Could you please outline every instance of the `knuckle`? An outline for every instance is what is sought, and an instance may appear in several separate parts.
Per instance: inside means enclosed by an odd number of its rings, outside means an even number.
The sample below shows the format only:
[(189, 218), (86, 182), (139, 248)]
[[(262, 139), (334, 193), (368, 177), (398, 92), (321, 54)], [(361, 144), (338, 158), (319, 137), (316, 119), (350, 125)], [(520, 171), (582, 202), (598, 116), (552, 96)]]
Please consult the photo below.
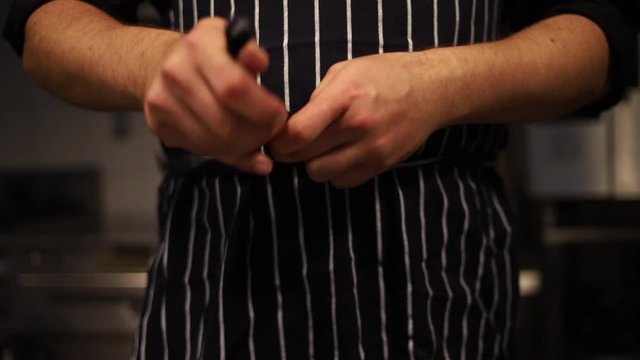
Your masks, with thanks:
[(367, 136), (375, 135), (374, 134), (376, 130), (376, 125), (379, 119), (379, 115), (372, 111), (362, 111), (362, 110), (350, 115), (343, 117), (343, 122), (341, 125), (347, 130), (356, 134)]
[(350, 74), (346, 76), (347, 80), (344, 82), (343, 87), (344, 98), (350, 103), (357, 101), (375, 101), (378, 97), (378, 90), (372, 84), (368, 83), (366, 79), (360, 74)]
[(354, 85), (349, 82), (345, 82), (343, 85), (342, 94), (343, 94), (342, 99), (343, 103), (346, 104), (354, 104), (358, 100), (359, 94), (357, 90), (355, 89)]
[(344, 93), (345, 95), (345, 99), (350, 103), (354, 102), (355, 100), (359, 98), (363, 95), (363, 91), (362, 84), (357, 80), (350, 80), (352, 81), (348, 81), (345, 85)]
[(246, 93), (247, 89), (247, 85), (243, 78), (240, 74), (229, 74), (227, 78), (219, 82), (218, 86), (219, 88), (219, 95), (222, 100), (232, 101), (242, 96)]
[(148, 112), (152, 113), (165, 112), (169, 110), (168, 102), (164, 95), (159, 91), (155, 90), (148, 93), (145, 98), (145, 106)]
[(358, 115), (346, 120), (344, 125), (347, 129), (354, 130), (360, 132), (366, 131), (372, 127), (373, 122), (372, 117), (362, 114)]
[(327, 72), (327, 75), (330, 75), (340, 70), (344, 64), (344, 62), (339, 62), (330, 66), (330, 67)]
[(200, 40), (200, 37), (195, 32), (191, 32), (184, 37), (183, 42), (185, 48), (192, 54), (198, 53), (200, 51), (202, 44)]
[(298, 146), (302, 146), (309, 145), (313, 140), (312, 136), (303, 128), (299, 126), (291, 125), (287, 130), (289, 136)]
[(183, 88), (188, 88), (187, 84), (182, 80), (182, 72), (180, 64), (177, 64), (177, 61), (170, 60), (161, 66), (160, 73), (163, 79), (164, 80), (177, 85)]

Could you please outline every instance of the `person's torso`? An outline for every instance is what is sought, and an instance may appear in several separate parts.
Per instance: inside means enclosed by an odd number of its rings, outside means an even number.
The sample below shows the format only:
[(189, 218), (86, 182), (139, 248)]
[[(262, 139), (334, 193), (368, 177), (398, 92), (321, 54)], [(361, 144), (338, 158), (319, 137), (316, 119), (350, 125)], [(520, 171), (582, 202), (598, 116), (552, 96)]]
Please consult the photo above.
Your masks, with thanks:
[[(238, 0), (168, 0), (171, 24), (174, 29), (185, 32), (192, 28), (198, 20), (204, 17), (217, 16), (229, 19), (236, 16), (246, 17), (254, 26), (256, 40), (269, 52), (271, 63), (269, 69), (259, 77), (261, 84), (282, 98), (292, 114), (301, 108), (331, 65), (352, 58), (384, 52), (417, 51), (446, 46), (455, 46), (490, 41), (499, 37), (502, 1), (498, 0)], [(464, 125), (441, 130), (432, 135), (425, 144), (410, 160), (444, 157), (472, 157), (491, 161), (505, 144), (507, 135), (503, 125)]]

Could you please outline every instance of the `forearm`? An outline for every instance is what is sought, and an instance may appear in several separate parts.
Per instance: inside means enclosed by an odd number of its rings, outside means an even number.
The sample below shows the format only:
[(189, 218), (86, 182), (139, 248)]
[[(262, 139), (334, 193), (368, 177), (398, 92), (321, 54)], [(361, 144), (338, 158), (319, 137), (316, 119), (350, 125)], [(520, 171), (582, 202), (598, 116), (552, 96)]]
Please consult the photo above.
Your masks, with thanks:
[(599, 27), (586, 18), (574, 15), (561, 15), (538, 23), (506, 39), (491, 43), (455, 48), (439, 49), (435, 61), (442, 63), (452, 85), (448, 87), (451, 111), (444, 126), (466, 123), (497, 122), (502, 123), (536, 121), (572, 112), (601, 98), (608, 91), (609, 59), (607, 40)]
[(24, 66), (30, 77), (53, 94), (79, 106), (92, 109), (118, 111), (141, 110), (145, 90), (151, 77), (158, 69), (167, 52), (181, 35), (172, 31), (124, 25), (100, 10), (83, 2), (74, 0), (56, 0), (45, 5), (36, 11), (28, 20), (23, 58)]

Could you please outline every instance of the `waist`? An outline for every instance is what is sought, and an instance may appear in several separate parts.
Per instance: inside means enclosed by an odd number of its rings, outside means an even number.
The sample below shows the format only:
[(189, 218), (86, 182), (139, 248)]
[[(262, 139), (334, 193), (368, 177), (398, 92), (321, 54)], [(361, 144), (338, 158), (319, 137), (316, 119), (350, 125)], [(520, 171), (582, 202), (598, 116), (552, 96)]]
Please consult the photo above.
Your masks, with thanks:
[[(505, 125), (466, 125), (443, 129), (435, 133), (406, 160), (398, 164), (393, 168), (402, 168), (441, 163), (477, 165), (494, 165), (499, 153), (507, 143), (507, 135)], [(193, 154), (181, 149), (163, 147), (163, 157), (160, 164), (165, 173), (179, 174), (199, 169), (215, 173), (238, 173), (239, 171), (232, 167), (219, 162), (216, 159)], [(275, 162), (274, 166), (278, 168), (295, 166), (300, 164), (288, 164)]]

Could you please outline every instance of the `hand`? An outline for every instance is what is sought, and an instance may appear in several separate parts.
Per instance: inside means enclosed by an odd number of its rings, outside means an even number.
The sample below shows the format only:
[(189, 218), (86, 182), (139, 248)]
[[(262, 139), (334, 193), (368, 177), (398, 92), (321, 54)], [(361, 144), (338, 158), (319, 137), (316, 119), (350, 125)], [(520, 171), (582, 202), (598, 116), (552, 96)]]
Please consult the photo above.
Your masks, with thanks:
[(447, 116), (447, 99), (441, 87), (437, 71), (424, 71), (425, 67), (429, 66), (424, 53), (390, 53), (369, 56), (335, 64), (312, 95), (308, 104), (290, 118), (284, 128), (270, 144), (276, 160), (290, 162), (306, 162), (307, 173), (315, 182), (330, 181), (335, 186), (341, 188), (356, 186), (394, 166), (408, 157), (436, 130)]
[(237, 61), (228, 54), (225, 35), (226, 21), (216, 18), (210, 18), (199, 22), (194, 29), (176, 43), (151, 81), (145, 94), (144, 108), (148, 126), (169, 146), (181, 148), (200, 155), (212, 157), (221, 162), (244, 171), (265, 175), (271, 171), (273, 164), (268, 156), (259, 151), (260, 147), (269, 141), (284, 125), (287, 115), (283, 102), (274, 95), (256, 83), (255, 76), (267, 69), (269, 61), (268, 54), (253, 41), (248, 44), (241, 50)]

